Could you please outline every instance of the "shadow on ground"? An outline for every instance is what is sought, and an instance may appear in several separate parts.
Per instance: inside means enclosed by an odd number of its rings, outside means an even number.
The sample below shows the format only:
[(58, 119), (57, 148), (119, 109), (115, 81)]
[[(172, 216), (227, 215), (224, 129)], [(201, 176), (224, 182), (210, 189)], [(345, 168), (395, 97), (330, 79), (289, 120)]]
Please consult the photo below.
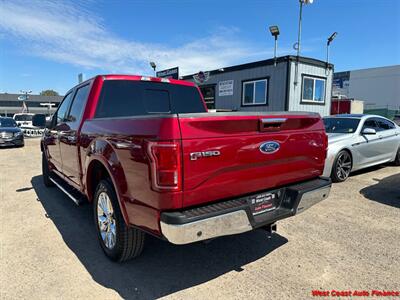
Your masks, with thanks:
[(46, 212), (46, 216), (52, 220), (62, 236), (66, 244), (74, 253), (86, 268), (96, 282), (108, 288), (114, 289), (123, 299), (144, 299), (161, 297), (206, 282), (231, 271), (243, 271), (241, 267), (265, 256), (286, 243), (288, 240), (276, 233), (269, 241), (262, 229), (238, 235), (220, 238), (215, 240), (208, 244), (198, 243), (182, 246), (173, 245), (150, 236), (147, 237), (145, 248), (141, 256), (134, 260), (120, 264), (109, 261), (104, 255), (98, 243), (93, 222), (92, 207), (88, 204), (78, 207), (56, 188), (47, 188), (43, 185), (41, 176), (34, 176), (31, 181), (37, 195)]
[(352, 172), (350, 175), (350, 177), (361, 175), (372, 172), (379, 170), (389, 165), (387, 164), (380, 164), (382, 165), (377, 165), (366, 168)]
[(395, 207), (400, 208), (400, 173), (385, 177), (387, 178), (379, 179), (374, 178), (373, 180), (377, 182), (377, 183), (364, 188), (360, 190), (360, 193), (366, 198), (370, 200)]

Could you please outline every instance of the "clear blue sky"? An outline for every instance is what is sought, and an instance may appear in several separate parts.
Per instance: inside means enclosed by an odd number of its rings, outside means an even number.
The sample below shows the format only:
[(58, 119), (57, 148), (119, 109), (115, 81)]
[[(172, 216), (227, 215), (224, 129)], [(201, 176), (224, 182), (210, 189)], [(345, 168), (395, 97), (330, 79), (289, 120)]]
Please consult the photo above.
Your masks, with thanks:
[[(278, 55), (294, 54), (292, 47), (297, 38), (298, 0), (229, 1), (162, 0), (67, 1), (40, 1), (0, 0), (0, 92), (17, 92), (21, 89), (32, 89), (36, 94), (44, 89), (54, 89), (62, 94), (77, 83), (77, 73), (84, 72), (86, 79), (96, 74), (119, 73), (152, 74), (147, 61), (154, 60), (160, 68), (179, 66), (185, 74), (269, 58), (273, 56), (273, 40), (266, 27), (276, 23), (280, 28)], [(302, 55), (324, 60), (326, 39), (334, 30), (339, 33), (331, 48), (331, 59), (336, 71), (400, 64), (400, 0), (314, 0), (313, 4), (303, 8), (303, 22)]]

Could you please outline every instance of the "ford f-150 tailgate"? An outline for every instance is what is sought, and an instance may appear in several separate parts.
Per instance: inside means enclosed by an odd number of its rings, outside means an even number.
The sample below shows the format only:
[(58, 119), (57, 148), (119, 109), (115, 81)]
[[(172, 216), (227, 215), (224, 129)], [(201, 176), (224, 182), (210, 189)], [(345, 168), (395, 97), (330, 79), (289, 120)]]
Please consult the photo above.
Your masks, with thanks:
[(183, 160), (183, 207), (202, 204), (213, 201), (280, 187), (288, 184), (302, 181), (320, 176), (323, 171), (327, 145), (327, 139), (320, 116), (313, 113), (289, 112), (277, 113), (240, 113), (219, 113), (179, 114), (179, 120), (182, 138)]

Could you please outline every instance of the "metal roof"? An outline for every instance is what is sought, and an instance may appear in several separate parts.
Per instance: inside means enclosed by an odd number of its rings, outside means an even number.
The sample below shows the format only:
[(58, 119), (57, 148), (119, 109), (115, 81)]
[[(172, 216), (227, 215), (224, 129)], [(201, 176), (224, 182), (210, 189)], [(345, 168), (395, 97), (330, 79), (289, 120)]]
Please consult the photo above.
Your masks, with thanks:
[[(227, 67), (223, 67), (215, 70), (208, 71), (211, 75), (219, 74), (253, 68), (262, 66), (273, 65), (276, 59), (272, 58), (270, 59), (264, 60), (248, 63)], [(326, 67), (333, 69), (333, 64), (327, 63), (323, 61), (312, 58), (304, 57), (300, 56), (298, 59), (300, 63), (307, 64), (315, 66)], [(297, 61), (297, 56), (287, 55), (288, 56), (277, 57), (276, 60), (277, 63), (292, 61)], [(198, 73), (187, 75), (182, 76), (182, 79), (190, 79), (194, 75)], [(206, 71), (208, 70), (204, 70), (202, 71)]]
[[(28, 95), (28, 101), (31, 102), (60, 102), (63, 98), (63, 96), (52, 96), (32, 95)], [(4, 93), (0, 93), (0, 101), (9, 101), (22, 102), (17, 98), (23, 94)]]

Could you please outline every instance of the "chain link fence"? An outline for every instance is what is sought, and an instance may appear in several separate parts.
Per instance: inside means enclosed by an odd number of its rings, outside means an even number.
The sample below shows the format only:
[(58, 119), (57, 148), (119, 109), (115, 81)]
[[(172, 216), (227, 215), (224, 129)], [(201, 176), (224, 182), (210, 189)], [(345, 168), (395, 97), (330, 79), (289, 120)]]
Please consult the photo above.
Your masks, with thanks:
[(393, 106), (377, 107), (375, 106), (371, 107), (372, 106), (366, 106), (364, 109), (364, 113), (366, 114), (370, 114), (379, 115), (387, 118), (391, 120), (393, 120), (395, 115), (400, 115), (400, 106), (398, 107)]

